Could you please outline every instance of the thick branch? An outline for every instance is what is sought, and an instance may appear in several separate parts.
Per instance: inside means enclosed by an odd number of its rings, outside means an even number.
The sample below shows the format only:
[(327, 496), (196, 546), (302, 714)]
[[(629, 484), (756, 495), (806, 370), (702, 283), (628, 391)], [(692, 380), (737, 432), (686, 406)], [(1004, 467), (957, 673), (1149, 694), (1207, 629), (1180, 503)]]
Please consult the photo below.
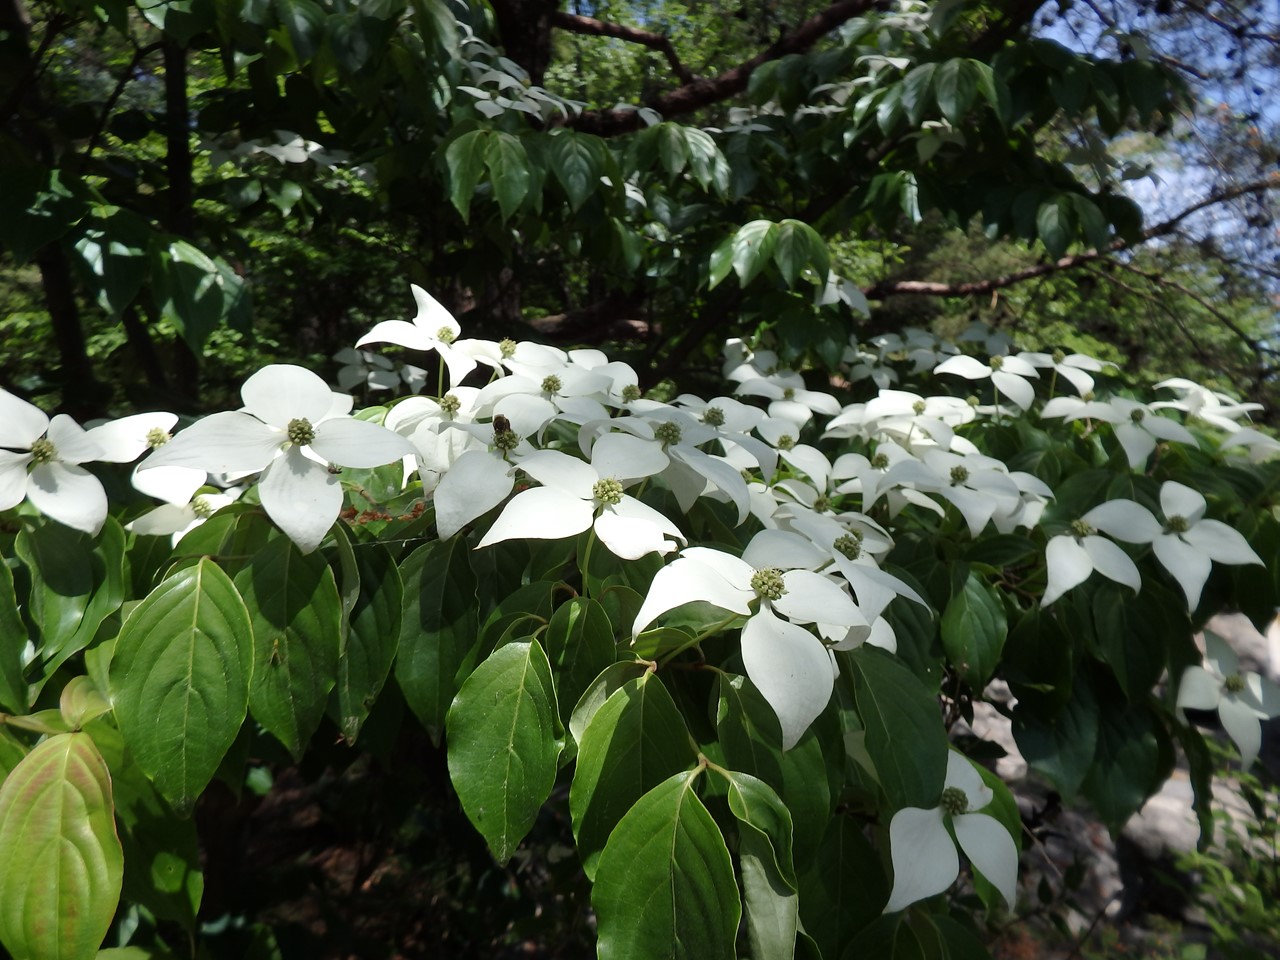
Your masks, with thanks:
[(579, 34), (609, 37), (642, 45), (661, 52), (683, 84), (693, 84), (696, 78), (680, 60), (669, 38), (656, 33), (619, 24), (605, 22), (591, 17), (556, 11), (551, 18), (552, 27)]
[(1148, 241), (1174, 233), (1182, 222), (1195, 213), (1215, 204), (1227, 202), (1245, 195), (1261, 193), (1280, 188), (1280, 176), (1273, 176), (1266, 179), (1242, 184), (1214, 193), (1166, 220), (1144, 230), (1137, 241), (1131, 242), (1118, 238), (1103, 250), (1092, 250), (1062, 257), (1054, 261), (1042, 263), (998, 277), (960, 283), (908, 280), (888, 280), (879, 282), (863, 289), (864, 295), (869, 299), (881, 300), (892, 295), (914, 295), (952, 297), (982, 295), (1032, 279), (1078, 267), (1107, 258), (1112, 254), (1138, 246)]
[[(688, 113), (725, 99), (745, 90), (752, 73), (765, 63), (793, 53), (803, 53), (842, 24), (876, 6), (878, 0), (836, 0), (827, 8), (799, 25), (770, 46), (739, 65), (714, 77), (698, 79), (652, 100), (646, 105), (666, 117)], [(568, 125), (580, 130), (603, 136), (615, 135), (638, 129), (642, 123), (637, 109), (616, 108), (607, 110), (587, 111), (568, 121)]]

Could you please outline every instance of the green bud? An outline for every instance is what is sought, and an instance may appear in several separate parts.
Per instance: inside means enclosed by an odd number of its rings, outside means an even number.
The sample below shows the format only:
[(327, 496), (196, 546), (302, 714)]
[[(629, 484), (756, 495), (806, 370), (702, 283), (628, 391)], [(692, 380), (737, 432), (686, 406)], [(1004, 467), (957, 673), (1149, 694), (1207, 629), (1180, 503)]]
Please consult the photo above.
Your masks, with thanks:
[(789, 434), (784, 434), (778, 438), (776, 446), (781, 450), (791, 450), (795, 445), (796, 441), (794, 437)]
[(1168, 530), (1173, 533), (1178, 534), (1186, 533), (1190, 527), (1190, 522), (1185, 518), (1178, 515), (1168, 518)]
[(171, 434), (159, 428), (153, 428), (146, 434), (146, 444), (148, 448), (154, 450), (168, 442), (171, 438)]
[(562, 383), (559, 377), (555, 375), (549, 375), (544, 378), (541, 384), (542, 391), (549, 394), (558, 394), (562, 388)]
[(831, 510), (831, 502), (829, 498), (824, 495), (819, 495), (815, 500), (812, 508), (816, 513), (825, 513)]
[(516, 448), (519, 444), (521, 439), (512, 429), (496, 430), (493, 439), (493, 445), (500, 450), (508, 452)]
[(624, 401), (629, 403), (640, 399), (642, 395), (640, 388), (635, 384), (628, 384), (623, 387), (621, 396)]
[(1237, 694), (1243, 691), (1246, 685), (1243, 677), (1239, 674), (1232, 674), (1224, 679), (1223, 689), (1228, 693)]
[(443, 344), (452, 344), (456, 339), (456, 333), (450, 328), (446, 326), (439, 329), (436, 335), (436, 339)]
[(665, 446), (681, 443), (682, 435), (680, 426), (673, 422), (665, 421), (658, 424), (654, 430), (654, 436), (658, 440)]
[(1096, 530), (1092, 525), (1081, 519), (1075, 519), (1071, 525), (1073, 533), (1076, 537), (1081, 537), (1090, 536), (1096, 534)]
[(942, 794), (940, 805), (945, 813), (955, 816), (965, 813), (969, 807), (969, 801), (967, 795), (962, 789), (953, 786), (945, 788)]
[(604, 504), (614, 505), (619, 504), (623, 496), (623, 487), (619, 480), (612, 478), (604, 478), (594, 484), (592, 493), (594, 498)]
[(1051, 359), (1055, 365), (1062, 364), (1066, 357), (1065, 353), (1060, 349), (1056, 349), (1053, 353)]
[(315, 431), (309, 420), (305, 418), (294, 418), (288, 423), (287, 434), (289, 442), (295, 445), (302, 446), (311, 444), (315, 438)]
[(703, 414), (703, 422), (711, 426), (716, 427), (724, 426), (725, 421), (725, 416), (723, 411), (717, 407), (708, 407)]
[(794, 388), (789, 387), (784, 389), (783, 394), (783, 399), (789, 400), (793, 400), (795, 396), (795, 392)]
[(454, 417), (460, 409), (461, 401), (459, 397), (451, 393), (447, 393), (439, 400), (439, 405), (442, 411), (450, 418)]
[(510, 359), (516, 351), (517, 347), (517, 342), (513, 339), (509, 338), (505, 338), (499, 342), (500, 353), (503, 359)]
[(926, 403), (922, 400), (918, 400), (913, 403), (912, 409), (914, 414), (918, 416), (924, 414), (926, 410)]
[(1140, 408), (1135, 408), (1130, 413), (1131, 422), (1135, 424), (1141, 423), (1145, 417), (1145, 411)]
[(833, 544), (834, 549), (850, 560), (857, 560), (860, 556), (862, 551), (861, 538), (852, 534), (845, 534), (835, 540)]
[(782, 571), (777, 568), (765, 568), (754, 572), (751, 579), (751, 587), (760, 598), (772, 601), (777, 601), (787, 592), (784, 584)]
[(969, 481), (970, 474), (966, 467), (962, 465), (955, 465), (950, 472), (950, 477), (951, 485), (961, 485)]
[(213, 515), (215, 508), (205, 496), (196, 496), (191, 503), (191, 508), (197, 517), (207, 518)]
[(1002, 369), (1005, 357), (1001, 356), (992, 356), (989, 360), (989, 365), (992, 370), (998, 371)]
[(870, 464), (874, 469), (881, 470), (885, 470), (889, 468), (890, 464), (889, 458), (887, 454), (878, 452), (870, 458)]
[(57, 459), (57, 450), (55, 445), (47, 438), (41, 437), (32, 442), (31, 448), (32, 462), (37, 465), (47, 463)]

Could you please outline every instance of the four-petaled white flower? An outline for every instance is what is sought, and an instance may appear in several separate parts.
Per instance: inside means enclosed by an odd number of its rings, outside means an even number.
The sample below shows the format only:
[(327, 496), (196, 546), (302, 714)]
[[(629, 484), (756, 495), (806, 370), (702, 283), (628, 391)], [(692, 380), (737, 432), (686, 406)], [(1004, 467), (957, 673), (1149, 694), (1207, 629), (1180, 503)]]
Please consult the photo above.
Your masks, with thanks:
[(1099, 530), (1132, 542), (1147, 542), (1158, 534), (1158, 523), (1150, 513), (1137, 504), (1126, 500), (1113, 500), (1094, 508), (1072, 524), (1072, 532), (1051, 538), (1046, 548), (1047, 584), (1040, 605), (1047, 606), (1069, 590), (1083, 582), (1095, 571), (1138, 592), (1141, 588), (1141, 576), (1134, 562), (1123, 550), (1110, 540), (1098, 535)]
[(1160, 504), (1165, 517), (1165, 528), (1152, 540), (1152, 548), (1156, 557), (1177, 581), (1188, 599), (1188, 610), (1194, 611), (1198, 607), (1203, 587), (1209, 576), (1213, 560), (1225, 564), (1263, 564), (1262, 560), (1239, 532), (1219, 521), (1204, 518), (1207, 507), (1204, 497), (1196, 491), (1176, 481), (1166, 481), (1160, 489)]
[(1190, 666), (1185, 669), (1179, 683), (1176, 705), (1180, 713), (1186, 709), (1212, 710), (1216, 708), (1224, 729), (1240, 751), (1242, 766), (1247, 770), (1256, 759), (1261, 743), (1261, 720), (1280, 716), (1280, 687), (1254, 672), (1241, 671), (1237, 655), (1220, 636), (1206, 630), (1204, 634), (1206, 646), (1204, 666)]
[(71, 418), (60, 413), (51, 419), (37, 407), (0, 388), (0, 510), (7, 510), (27, 499), (42, 513), (72, 528), (95, 535), (102, 529), (108, 510), (107, 497), (100, 481), (79, 464), (101, 459), (104, 450)]
[[(956, 850), (957, 842), (976, 870), (999, 891), (1011, 909), (1015, 903), (1018, 854), (1014, 840), (1003, 824), (992, 816), (979, 812), (992, 802), (994, 795), (971, 763), (959, 753), (953, 751), (948, 754), (947, 772), (940, 805), (930, 809), (908, 807), (897, 811), (890, 823), (890, 851), (894, 874), (894, 886), (883, 912), (891, 913), (946, 890), (959, 876), (959, 861)], [(956, 842), (946, 827), (949, 822)]]
[(1009, 356), (992, 356), (986, 365), (975, 358), (967, 355), (959, 355), (946, 360), (933, 369), (935, 373), (951, 373), (973, 381), (990, 378), (995, 388), (1025, 411), (1031, 406), (1035, 398), (1035, 390), (1028, 378), (1039, 378), (1037, 371), (1027, 360)]
[(262, 505), (274, 522), (306, 553), (317, 548), (342, 508), (343, 496), (338, 478), (328, 465), (370, 469), (415, 453), (409, 440), (379, 425), (346, 416), (351, 398), (333, 393), (320, 377), (297, 365), (269, 365), (250, 377), (242, 387), (243, 411), (215, 413), (186, 428), (152, 455), (142, 469), (171, 465), (193, 467), (216, 473), (261, 472), (258, 488)]

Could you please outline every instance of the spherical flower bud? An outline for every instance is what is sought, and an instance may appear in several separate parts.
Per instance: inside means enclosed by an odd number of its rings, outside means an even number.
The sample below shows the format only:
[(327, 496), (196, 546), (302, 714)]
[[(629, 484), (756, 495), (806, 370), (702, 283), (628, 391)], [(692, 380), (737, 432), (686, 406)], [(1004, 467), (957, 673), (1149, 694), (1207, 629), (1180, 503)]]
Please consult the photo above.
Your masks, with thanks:
[(790, 450), (794, 447), (796, 442), (794, 437), (789, 434), (783, 434), (778, 439), (776, 444), (777, 448), (785, 451)]
[(295, 418), (289, 421), (286, 432), (289, 442), (298, 446), (310, 445), (315, 439), (315, 429), (307, 418)]
[(870, 464), (873, 469), (882, 470), (888, 469), (890, 465), (889, 457), (883, 453), (877, 453), (870, 458)]
[(461, 399), (452, 393), (447, 393), (439, 400), (439, 405), (443, 413), (451, 418), (457, 414), (461, 406)]
[(723, 411), (717, 407), (708, 407), (703, 414), (703, 422), (711, 426), (716, 427), (724, 426), (725, 421), (725, 416)]
[(969, 479), (969, 471), (962, 465), (955, 465), (950, 472), (950, 477), (951, 485), (960, 485), (966, 483)]
[(558, 376), (553, 374), (545, 377), (541, 384), (542, 391), (549, 394), (558, 394), (562, 388), (562, 382)]
[(665, 421), (660, 423), (655, 427), (654, 432), (655, 439), (659, 440), (664, 446), (675, 444), (679, 444), (682, 438), (682, 434), (681, 429), (678, 424), (669, 421)]
[(499, 347), (500, 353), (503, 359), (510, 359), (514, 354), (517, 348), (517, 342), (513, 339), (509, 338), (505, 338), (499, 342)]
[(782, 571), (777, 568), (764, 568), (754, 572), (751, 578), (751, 587), (760, 598), (772, 601), (779, 600), (786, 592)]
[(860, 538), (850, 533), (842, 535), (834, 541), (833, 548), (838, 552), (850, 560), (857, 560), (862, 552), (862, 548)]
[(146, 435), (146, 444), (148, 448), (153, 450), (158, 448), (168, 442), (171, 438), (171, 434), (168, 432), (159, 428), (152, 428)]
[(969, 802), (966, 793), (959, 787), (951, 786), (944, 789), (942, 794), (940, 806), (947, 813), (953, 816), (957, 816), (964, 813), (968, 810)]
[(623, 387), (621, 395), (624, 402), (633, 402), (640, 399), (642, 394), (640, 388), (635, 384), (628, 384)]
[(57, 459), (57, 448), (48, 438), (41, 437), (31, 442), (30, 450), (32, 463), (37, 465), (47, 463)]
[(594, 484), (592, 492), (594, 498), (603, 504), (616, 505), (621, 502), (623, 495), (623, 488), (621, 482), (613, 478), (606, 478), (598, 481)]
[(439, 342), (446, 344), (452, 344), (456, 339), (456, 334), (451, 328), (444, 326), (437, 331), (436, 338)]

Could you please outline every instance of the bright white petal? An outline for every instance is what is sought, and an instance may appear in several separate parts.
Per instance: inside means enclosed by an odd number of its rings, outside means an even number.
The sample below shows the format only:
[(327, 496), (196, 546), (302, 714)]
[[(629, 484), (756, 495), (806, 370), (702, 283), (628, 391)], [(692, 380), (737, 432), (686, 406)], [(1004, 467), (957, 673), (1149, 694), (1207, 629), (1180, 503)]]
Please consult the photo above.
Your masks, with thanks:
[(601, 477), (617, 479), (625, 484), (629, 482), (662, 473), (670, 461), (658, 442), (623, 433), (608, 433), (596, 440), (590, 451), (592, 465)]
[(437, 347), (438, 341), (433, 335), (409, 322), (400, 320), (391, 320), (378, 323), (355, 343), (357, 347), (373, 343), (391, 343), (421, 351), (429, 351)]
[(195, 493), (207, 480), (207, 472), (201, 469), (177, 466), (159, 467), (152, 469), (139, 469), (147, 465), (145, 461), (133, 470), (131, 478), (134, 488), (144, 494), (181, 507), (190, 502)]
[(806, 570), (792, 570), (782, 574), (786, 590), (781, 598), (773, 602), (774, 609), (791, 619), (800, 622), (818, 622), (842, 626), (863, 626), (869, 635), (870, 627), (865, 617), (845, 591), (836, 583), (820, 574)]
[(1149, 432), (1130, 422), (1123, 422), (1114, 426), (1113, 432), (1124, 450), (1129, 463), (1132, 469), (1141, 469), (1156, 446), (1156, 440)]
[(101, 450), (100, 460), (108, 462), (129, 463), (143, 455), (148, 449), (148, 433), (154, 429), (169, 434), (179, 419), (175, 414), (164, 412), (153, 412), (134, 415), (114, 420), (87, 430), (89, 438), (95, 442)]
[(1179, 515), (1193, 524), (1202, 517), (1207, 507), (1205, 499), (1199, 492), (1176, 481), (1166, 481), (1160, 488), (1160, 504), (1165, 517), (1170, 519)]
[(1063, 364), (1056, 367), (1058, 374), (1072, 384), (1081, 396), (1086, 394), (1093, 390), (1094, 380), (1089, 374), (1076, 367)]
[(1035, 397), (1035, 391), (1031, 384), (1021, 376), (1001, 370), (992, 372), (992, 380), (998, 390), (1025, 411), (1033, 404)]
[(240, 391), (247, 411), (265, 422), (282, 430), (287, 429), (290, 421), (297, 418), (305, 418), (315, 425), (329, 415), (334, 403), (332, 390), (318, 375), (300, 366), (289, 364), (272, 364), (264, 367), (246, 380)]
[(749, 602), (753, 596), (750, 592), (735, 588), (715, 569), (695, 559), (680, 557), (659, 571), (655, 577), (633, 625), (632, 636), (638, 635), (662, 614), (686, 603), (697, 601), (704, 601), (733, 613), (748, 615), (750, 611)]
[(765, 608), (747, 622), (741, 633), (742, 656), (747, 674), (777, 715), (782, 729), (782, 746), (785, 751), (795, 745), (813, 721), (826, 707), (834, 687), (834, 673), (831, 658), (821, 641), (803, 628), (776, 618)]
[(995, 794), (985, 783), (975, 766), (959, 752), (953, 750), (948, 753), (948, 761), (944, 787), (953, 787), (962, 790), (968, 799), (967, 811), (975, 811), (983, 808), (993, 800)]
[(800, 568), (811, 569), (821, 566), (829, 556), (804, 537), (788, 531), (767, 529), (759, 532), (754, 536), (743, 553), (743, 560), (756, 569), (773, 567), (784, 570)]
[(511, 491), (515, 484), (509, 466), (504, 460), (486, 451), (472, 450), (462, 454), (442, 478), (434, 494), (437, 530), (440, 539), (449, 539), (469, 523), (499, 504)]
[(951, 373), (972, 380), (986, 379), (992, 374), (992, 368), (988, 365), (982, 363), (975, 358), (965, 355), (958, 355), (948, 359), (934, 368), (934, 373)]
[(140, 516), (125, 526), (126, 529), (140, 535), (152, 536), (159, 535), (169, 535), (183, 530), (198, 518), (190, 506), (182, 506), (166, 503)]
[(1250, 707), (1232, 695), (1226, 694), (1218, 705), (1219, 716), (1224, 728), (1240, 752), (1242, 765), (1246, 770), (1251, 766), (1256, 758), (1261, 745), (1261, 728), (1259, 719)]
[(612, 553), (623, 559), (634, 560), (653, 552), (664, 554), (677, 549), (677, 542), (668, 538), (663, 529), (648, 519), (620, 515), (607, 508), (594, 522), (594, 529), (597, 537)]
[(1086, 536), (1083, 541), (1083, 546), (1089, 556), (1094, 568), (1105, 577), (1129, 587), (1137, 593), (1141, 588), (1141, 575), (1133, 561), (1121, 548), (1111, 541), (1099, 536)]
[(1239, 532), (1223, 523), (1208, 519), (1200, 519), (1183, 536), (1188, 543), (1202, 550), (1214, 561), (1227, 564), (1260, 564), (1264, 563)]
[(88, 436), (87, 432), (70, 417), (64, 414), (57, 414), (50, 422), (47, 437), (57, 451), (57, 459), (67, 463), (76, 464), (99, 459), (103, 452), (102, 448)]
[(965, 518), (971, 536), (976, 539), (981, 533), (995, 511), (998, 504), (996, 500), (988, 495), (957, 486), (946, 486), (937, 491), (952, 502)]
[(309, 447), (330, 463), (353, 468), (373, 468), (416, 453), (412, 443), (406, 438), (378, 424), (346, 417), (326, 420), (315, 427), (315, 439)]
[(50, 423), (48, 416), (37, 407), (5, 390), (0, 389), (0, 447), (8, 447), (20, 449), (29, 449), (32, 442), (44, 435)]
[(1212, 563), (1210, 557), (1173, 534), (1162, 534), (1152, 544), (1154, 555), (1179, 584), (1187, 598), (1189, 611), (1193, 611), (1198, 605), (1204, 584), (1210, 574)]
[(342, 507), (343, 495), (336, 477), (323, 466), (305, 456), (301, 449), (292, 447), (272, 463), (262, 476), (259, 485), (259, 493), (263, 507), (271, 518), (303, 553), (310, 553), (318, 547), (332, 525)]
[(884, 912), (890, 913), (902, 910), (913, 903), (945, 891), (956, 879), (959, 872), (959, 859), (953, 842), (944, 825), (941, 808), (926, 809), (907, 807), (895, 813), (890, 824), (890, 851), (894, 874), (894, 885)]
[(100, 481), (81, 467), (54, 461), (36, 466), (31, 472), (27, 489), (27, 499), (44, 514), (70, 527), (96, 536), (104, 523), (108, 509), (107, 497)]
[(424, 289), (416, 284), (411, 284), (411, 290), (417, 310), (413, 323), (420, 328), (438, 336), (442, 330), (448, 330), (452, 335), (451, 339), (456, 339), (461, 332), (461, 326), (448, 310)]
[(477, 546), (482, 547), (513, 538), (558, 539), (579, 534), (591, 526), (593, 510), (590, 502), (551, 487), (536, 487), (517, 494), (507, 505)]
[(661, 530), (665, 536), (684, 542), (686, 539), (680, 530), (667, 516), (632, 497), (624, 494), (620, 502), (608, 508), (608, 513), (624, 518), (646, 521)]
[(245, 413), (235, 412), (220, 412), (201, 419), (179, 433), (139, 466), (142, 471), (161, 466), (183, 466), (215, 473), (239, 473), (260, 471), (277, 456), (286, 437), (282, 432)]
[(0, 450), (0, 510), (6, 510), (15, 506), (25, 500), (28, 482), (28, 466), (32, 458), (30, 453), (17, 453), (6, 450)]
[(1190, 666), (1184, 670), (1178, 688), (1176, 706), (1179, 710), (1189, 709), (1208, 710), (1217, 708), (1221, 696), (1223, 680), (1199, 666)]
[(1011, 836), (1002, 824), (993, 817), (979, 813), (957, 815), (952, 821), (957, 841), (975, 869), (1000, 892), (1010, 910), (1015, 906), (1018, 864), (1017, 848)]
[(519, 465), (523, 471), (545, 486), (554, 488), (581, 501), (588, 502), (593, 496), (593, 487), (600, 477), (592, 466), (577, 458), (555, 450), (539, 450), (521, 458)]
[(1051, 538), (1046, 548), (1047, 584), (1041, 602), (1041, 606), (1047, 606), (1071, 589), (1088, 579), (1094, 568), (1093, 562), (1088, 552), (1073, 536), (1062, 535)]
[(1158, 520), (1144, 507), (1131, 500), (1119, 499), (1106, 502), (1088, 511), (1082, 518), (1085, 522), (1117, 539), (1132, 543), (1150, 543), (1162, 533), (1162, 527)]

